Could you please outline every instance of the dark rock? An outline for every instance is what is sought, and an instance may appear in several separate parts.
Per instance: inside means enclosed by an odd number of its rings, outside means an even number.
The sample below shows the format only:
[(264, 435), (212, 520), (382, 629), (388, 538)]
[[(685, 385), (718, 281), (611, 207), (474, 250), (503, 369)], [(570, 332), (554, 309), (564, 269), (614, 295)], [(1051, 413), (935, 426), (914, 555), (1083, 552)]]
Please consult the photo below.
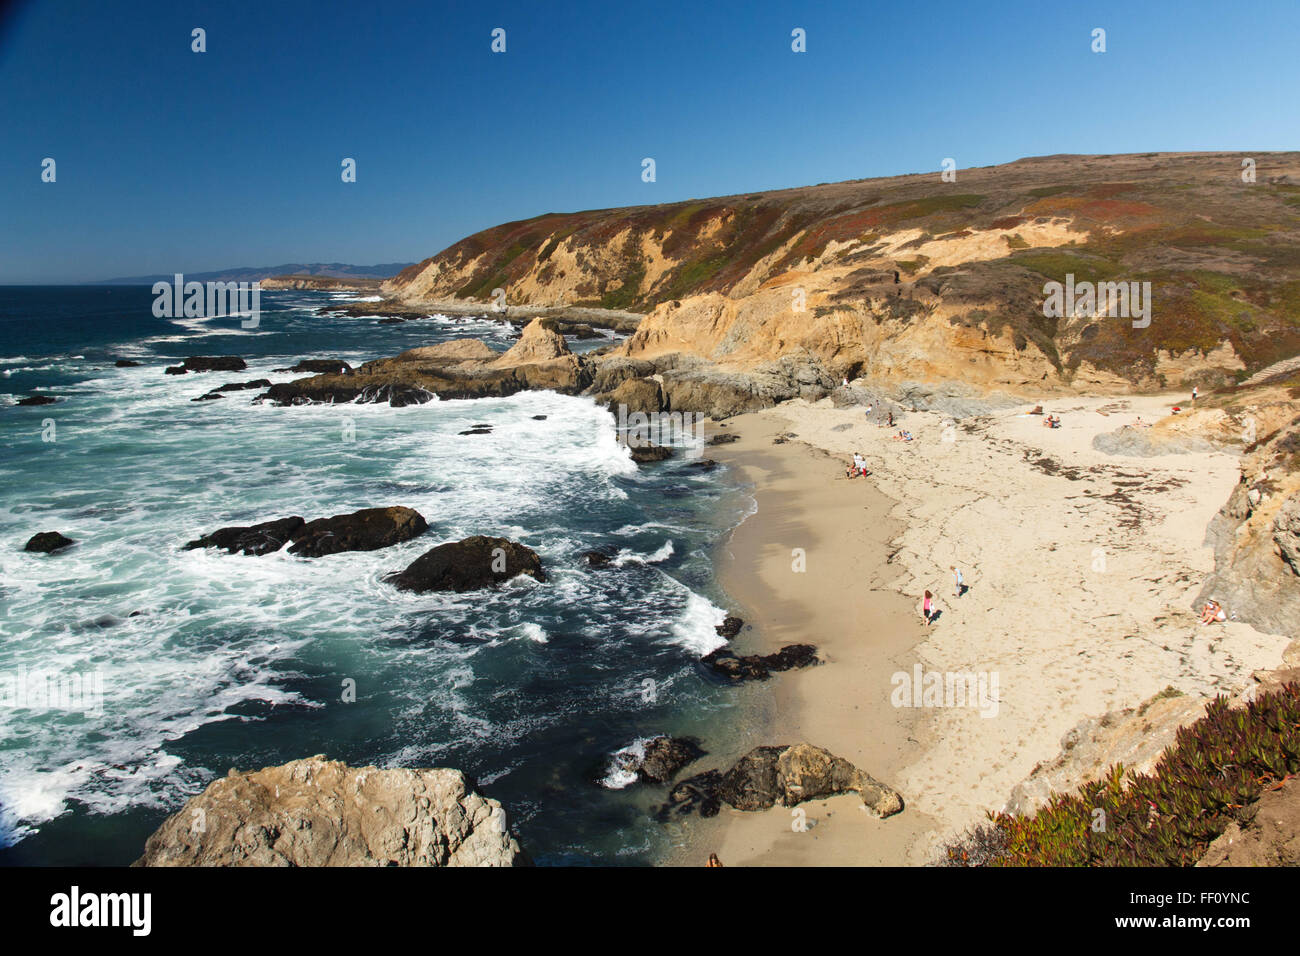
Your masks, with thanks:
[(20, 400), (16, 404), (22, 406), (42, 406), (56, 403), (57, 399), (53, 397), (45, 395), (33, 395)]
[(164, 369), (164, 373), (167, 375), (181, 375), (186, 374), (188, 370), (183, 366), (169, 366)]
[(345, 361), (333, 359), (312, 359), (310, 360), (301, 360), (293, 367), (273, 370), (277, 372), (348, 374), (353, 368)]
[(687, 464), (685, 468), (696, 471), (705, 472), (712, 472), (719, 464), (711, 459), (703, 458), (694, 460)]
[(565, 326), (562, 330), (564, 334), (582, 340), (598, 339), (604, 337), (589, 325), (580, 323), (575, 323)]
[(458, 435), (476, 435), (491, 434), (492, 430), (491, 426), (481, 427), (476, 425), (475, 427), (459, 432)]
[(24, 550), (28, 552), (43, 553), (51, 553), (72, 545), (74, 541), (57, 532), (41, 532), (32, 536), (26, 544)]
[(744, 624), (741, 618), (734, 616), (727, 616), (722, 623), (715, 628), (716, 632), (725, 639), (730, 640), (739, 634)]
[(402, 590), (420, 593), (431, 591), (469, 591), (499, 584), (521, 574), (526, 574), (539, 581), (546, 580), (538, 555), (526, 546), (498, 537), (475, 536), (440, 545), (427, 552), (402, 571), (387, 575), (384, 579)]
[(142, 365), (139, 361), (124, 359), (119, 359), (114, 362), (115, 367), (121, 368), (136, 367)]
[(396, 324), (404, 322), (408, 320), (408, 317), (400, 316), (396, 316), (392, 317), (380, 318), (376, 324)]
[(589, 567), (596, 568), (600, 568), (607, 567), (612, 561), (613, 555), (604, 550), (591, 550), (584, 553), (583, 557)]
[(672, 448), (667, 446), (650, 445), (648, 446), (630, 448), (632, 460), (639, 464), (663, 461), (673, 456), (674, 452)]
[(849, 792), (859, 792), (866, 808), (872, 815), (883, 818), (901, 812), (904, 804), (899, 794), (842, 758), (837, 757), (822, 748), (801, 743), (790, 746), (761, 746), (748, 753), (727, 771), (711, 770), (684, 780), (670, 791), (667, 805), (658, 812), (661, 819), (671, 811), (681, 813), (700, 812), (702, 816), (716, 815), (721, 801), (743, 811), (760, 811), (779, 805), (791, 807), (803, 802)]
[(423, 516), (413, 509), (398, 506), (367, 509), (308, 522), (292, 533), (289, 552), (304, 557), (319, 557), (347, 551), (372, 551), (407, 541), (424, 533), (428, 526)]
[(227, 383), (211, 391), (215, 392), (225, 392), (246, 390), (270, 387), (271, 383), (268, 379), (260, 379), (241, 383)]
[(191, 399), (191, 401), (196, 402), (223, 399), (225, 396), (215, 391), (213, 392), (209, 392), (195, 398)]
[(763, 665), (760, 657), (756, 656), (739, 657), (726, 648), (720, 648), (703, 657), (701, 663), (716, 673), (733, 681), (752, 680), (766, 680), (770, 675), (769, 670)]
[(694, 738), (675, 738), (660, 736), (646, 741), (641, 748), (630, 747), (614, 754), (613, 768), (625, 772), (635, 773), (640, 781), (655, 784), (668, 783), (683, 767), (705, 755), (705, 752)]
[(719, 793), (723, 774), (717, 770), (709, 770), (686, 779), (673, 787), (667, 798), (668, 802), (658, 813), (659, 819), (664, 819), (672, 812), (687, 814), (694, 812), (705, 818), (716, 816), (720, 812), (721, 804)]
[(800, 669), (819, 663), (816, 646), (807, 644), (792, 644), (784, 647), (774, 654), (768, 655), (760, 658), (765, 666), (771, 671), (782, 672), (793, 669)]
[(183, 360), (181, 367), (190, 372), (227, 371), (241, 371), (247, 367), (246, 362), (238, 356), (189, 356)]
[(645, 756), (638, 770), (639, 776), (645, 781), (653, 783), (667, 783), (685, 766), (705, 755), (705, 752), (694, 738), (673, 738), (665, 736), (654, 738), (645, 745)]
[(713, 435), (707, 440), (706, 444), (712, 446), (727, 444), (739, 440), (740, 436), (734, 433), (722, 433)]
[(184, 550), (211, 547), (221, 548), (232, 554), (261, 555), (277, 551), (288, 542), (293, 534), (305, 525), (305, 519), (295, 516), (248, 526), (239, 526), (222, 528), (184, 545)]
[(543, 414), (544, 415), (536, 415), (532, 416), (532, 420), (546, 420), (548, 416)]
[(733, 681), (767, 679), (772, 671), (779, 672), (815, 665), (818, 661), (815, 646), (806, 644), (792, 644), (784, 647), (774, 654), (762, 655), (738, 656), (727, 647), (719, 648), (702, 658), (701, 663), (715, 672)]

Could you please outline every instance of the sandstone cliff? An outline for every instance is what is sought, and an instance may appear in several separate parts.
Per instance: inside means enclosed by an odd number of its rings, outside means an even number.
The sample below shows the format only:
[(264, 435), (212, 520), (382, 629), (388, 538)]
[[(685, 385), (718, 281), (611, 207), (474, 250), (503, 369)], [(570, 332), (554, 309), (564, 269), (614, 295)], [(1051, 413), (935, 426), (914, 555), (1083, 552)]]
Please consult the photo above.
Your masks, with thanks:
[[(645, 311), (646, 317), (620, 353), (663, 374), (701, 360), (717, 375), (771, 374), (771, 364), (790, 360), (814, 380), (866, 377), (876, 383), (959, 381), (976, 390), (1019, 393), (1104, 388), (1115, 390), (1226, 384), (1300, 350), (1293, 314), (1300, 303), (1300, 154), (1261, 154), (1254, 184), (1241, 181), (1241, 155), (1224, 153), (1046, 157), (958, 172), (956, 183), (941, 182), (938, 172), (661, 205), (542, 216), (478, 232), (383, 283), (383, 294), (405, 304), (444, 300), (486, 301), (499, 288), (513, 307), (594, 306)], [(1043, 316), (1044, 282), (1151, 282), (1151, 324), (1143, 328), (1114, 313)], [(757, 403), (801, 389), (779, 371), (778, 396), (752, 392)]]

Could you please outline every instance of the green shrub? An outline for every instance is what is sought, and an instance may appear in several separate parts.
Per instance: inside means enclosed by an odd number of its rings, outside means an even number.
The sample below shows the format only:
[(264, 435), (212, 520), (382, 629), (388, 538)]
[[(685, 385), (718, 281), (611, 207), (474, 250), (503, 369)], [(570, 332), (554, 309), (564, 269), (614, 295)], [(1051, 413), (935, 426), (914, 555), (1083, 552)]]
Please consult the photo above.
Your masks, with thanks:
[[(1204, 718), (1180, 730), (1151, 775), (1126, 773), (1121, 765), (1113, 766), (1102, 779), (1083, 786), (1077, 794), (1057, 796), (1031, 816), (989, 813), (989, 823), (947, 850), (947, 862), (962, 865), (973, 859), (996, 866), (1193, 866), (1208, 847), (1264, 789), (1300, 771), (1300, 684), (1291, 683), (1238, 709), (1231, 709), (1222, 695), (1209, 704)], [(990, 859), (970, 851), (973, 846), (1002, 848)]]

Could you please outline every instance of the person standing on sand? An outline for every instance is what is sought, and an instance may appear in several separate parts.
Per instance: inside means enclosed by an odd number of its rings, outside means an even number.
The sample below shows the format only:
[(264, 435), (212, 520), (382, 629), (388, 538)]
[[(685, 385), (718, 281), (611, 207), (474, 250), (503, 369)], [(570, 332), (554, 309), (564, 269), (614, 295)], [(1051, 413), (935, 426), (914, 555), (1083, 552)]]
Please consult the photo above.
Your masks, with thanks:
[(932, 619), (933, 609), (933, 598), (932, 594), (929, 590), (925, 590), (922, 605), (922, 611), (923, 619), (927, 628), (929, 627)]
[(960, 598), (963, 594), (965, 589), (961, 570), (955, 566), (949, 566), (954, 576), (955, 590), (955, 597)]
[(1194, 385), (1193, 387), (1191, 396), (1193, 404), (1196, 402), (1198, 395), (1198, 387)]

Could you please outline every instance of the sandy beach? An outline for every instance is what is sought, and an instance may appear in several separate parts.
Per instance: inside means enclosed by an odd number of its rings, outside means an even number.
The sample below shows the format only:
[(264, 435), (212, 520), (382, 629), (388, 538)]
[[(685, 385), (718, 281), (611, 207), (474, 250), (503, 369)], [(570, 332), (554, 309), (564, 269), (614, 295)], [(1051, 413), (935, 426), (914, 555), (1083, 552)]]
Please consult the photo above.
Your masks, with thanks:
[[(1029, 404), (955, 422), (938, 413), (910, 412), (898, 422), (916, 437), (910, 444), (892, 438), (895, 430), (870, 422), (863, 408), (796, 402), (730, 420), (717, 429), (742, 435), (739, 441), (709, 449), (710, 456), (734, 466), (753, 487), (758, 509), (736, 529), (720, 553), (720, 581), (751, 628), (734, 641), (741, 653), (767, 652), (797, 640), (818, 645), (824, 665), (774, 677), (772, 722), (752, 744), (814, 743), (844, 757), (902, 793), (907, 809), (886, 821), (871, 819), (852, 795), (804, 804), (809, 827), (801, 833), (788, 807), (755, 814), (728, 810), (694, 830), (688, 859), (716, 851), (727, 865), (878, 865), (931, 863), (942, 840), (1004, 805), (1014, 786), (1061, 751), (1061, 737), (1082, 719), (1141, 704), (1170, 686), (1195, 699), (1241, 690), (1254, 670), (1275, 667), (1289, 641), (1233, 620), (1208, 629), (1199, 625), (1190, 605), (1214, 562), (1204, 530), (1239, 478), (1235, 456), (1220, 451), (1137, 457), (1107, 455), (1092, 448), (1093, 437), (1137, 420), (1159, 421), (1178, 396), (1118, 396), (1045, 401), (1044, 411), (1062, 415), (1062, 428), (1046, 429)], [(894, 674), (969, 673), (986, 680), (983, 696), (963, 706), (893, 706)], [(873, 473), (867, 480), (845, 478), (845, 463), (854, 450), (864, 454)], [(926, 588), (934, 592), (939, 615), (929, 630), (922, 626), (917, 603)], [(961, 567), (969, 591), (956, 597), (950, 565)]]

